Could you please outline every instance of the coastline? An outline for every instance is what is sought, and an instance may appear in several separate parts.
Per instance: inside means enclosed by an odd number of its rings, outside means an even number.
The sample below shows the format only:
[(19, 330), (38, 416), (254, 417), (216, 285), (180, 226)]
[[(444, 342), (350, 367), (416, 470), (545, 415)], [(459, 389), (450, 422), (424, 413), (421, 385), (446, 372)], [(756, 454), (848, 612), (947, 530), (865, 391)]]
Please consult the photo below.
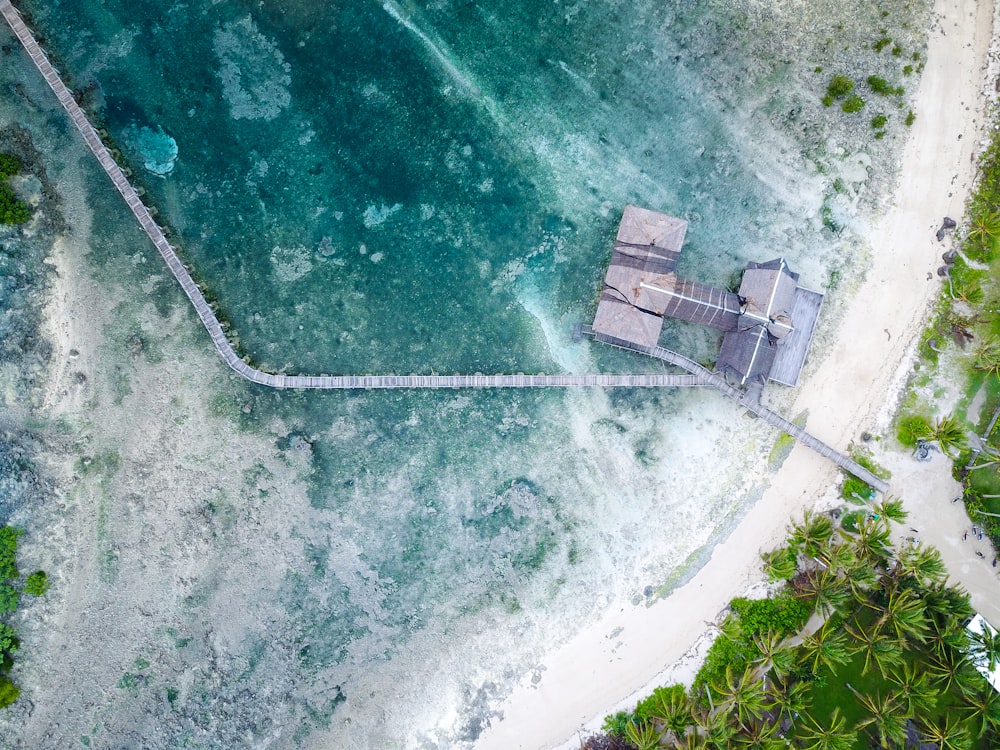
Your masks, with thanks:
[[(960, 219), (974, 178), (976, 156), (985, 123), (987, 100), (982, 90), (995, 29), (994, 5), (974, 0), (936, 0), (928, 37), (927, 62), (913, 104), (917, 117), (903, 150), (898, 181), (889, 208), (869, 233), (874, 257), (864, 282), (844, 312), (823, 363), (801, 385), (791, 413), (809, 412), (808, 430), (832, 446), (843, 448), (864, 431), (876, 433), (887, 428), (928, 310), (940, 289), (935, 271), (949, 243), (938, 243), (934, 235), (944, 216)], [(797, 444), (764, 494), (690, 582), (649, 607), (626, 605), (585, 629), (545, 659), (537, 685), (525, 678), (499, 708), (502, 718), (487, 729), (477, 743), (476, 749), (578, 747), (580, 730), (596, 731), (605, 715), (632, 704), (653, 686), (678, 677), (676, 671), (690, 668), (691, 652), (706, 642), (713, 623), (731, 599), (762, 583), (758, 554), (780, 543), (788, 520), (823, 497), (837, 481), (836, 467)], [(919, 502), (914, 522), (933, 523), (934, 513)], [(950, 483), (950, 464), (938, 461), (932, 470), (946, 474), (934, 488)], [(923, 488), (926, 484), (894, 475), (893, 485)]]

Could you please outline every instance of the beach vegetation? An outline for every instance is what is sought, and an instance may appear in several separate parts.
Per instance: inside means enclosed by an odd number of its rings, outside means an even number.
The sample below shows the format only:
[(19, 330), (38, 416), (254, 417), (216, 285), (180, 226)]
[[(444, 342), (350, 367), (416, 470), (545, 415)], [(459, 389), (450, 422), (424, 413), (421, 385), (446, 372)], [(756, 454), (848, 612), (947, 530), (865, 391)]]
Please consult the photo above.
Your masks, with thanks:
[(898, 57), (902, 56), (903, 50), (900, 45), (897, 44), (892, 47), (891, 53), (893, 56)]
[(833, 100), (842, 99), (851, 94), (854, 89), (854, 83), (852, 79), (846, 76), (837, 74), (832, 77), (827, 87), (827, 96), (831, 97)]
[(27, 576), (23, 589), (24, 593), (34, 596), (42, 596), (48, 591), (49, 585), (48, 577), (45, 571), (39, 570)]
[(879, 114), (872, 119), (871, 124), (873, 129), (879, 130), (883, 129), (886, 125), (888, 121), (888, 117), (883, 114)]
[(11, 154), (0, 154), (0, 224), (19, 224), (27, 222), (31, 215), (30, 207), (16, 197), (8, 182), (9, 178), (19, 173), (23, 168), (19, 159)]
[(867, 77), (867, 84), (872, 91), (878, 94), (885, 95), (889, 95), (895, 92), (895, 88), (891, 86), (886, 79), (875, 75)]
[(886, 47), (892, 44), (892, 39), (889, 37), (884, 35), (876, 41), (873, 45), (873, 49), (879, 53), (883, 51)]
[[(898, 500), (889, 499), (871, 508), (859, 519), (856, 532), (830, 531), (812, 513), (790, 527), (787, 545), (763, 556), (765, 563), (788, 560), (788, 549), (799, 548), (792, 582), (765, 600), (735, 599), (705, 662), (689, 690), (679, 684), (658, 688), (633, 711), (607, 716), (602, 730), (608, 734), (584, 742), (584, 749), (610, 748), (617, 739), (634, 748), (676, 748), (786, 747), (858, 750), (871, 747), (900, 748), (922, 742), (942, 747), (995, 748), (1000, 737), (1000, 696), (973, 666), (975, 657), (1000, 663), (1000, 638), (992, 634), (971, 639), (965, 628), (974, 613), (965, 592), (947, 585), (945, 568), (937, 551), (915, 543), (892, 548), (890, 525), (906, 517)], [(805, 537), (819, 531), (811, 556), (804, 553)], [(836, 606), (824, 606), (824, 598), (837, 600)], [(787, 605), (797, 601), (804, 609)]]
[(916, 448), (919, 442), (926, 440), (931, 436), (933, 429), (928, 418), (919, 414), (911, 414), (899, 420), (897, 430), (897, 438), (902, 445), (909, 448)]
[(866, 103), (861, 97), (856, 94), (852, 94), (842, 103), (841, 108), (845, 113), (855, 113), (864, 108)]
[(19, 695), (19, 689), (11, 680), (9, 674), (13, 664), (13, 658), (20, 645), (20, 637), (16, 630), (9, 624), (8, 619), (20, 606), (23, 594), (41, 597), (48, 589), (48, 579), (45, 571), (38, 571), (26, 577), (24, 584), (20, 585), (20, 575), (17, 565), (17, 552), (18, 540), (24, 533), (22, 529), (8, 525), (0, 527), (0, 709), (15, 701)]
[(909, 110), (907, 115), (903, 123), (908, 127), (912, 126), (914, 124), (916, 117), (915, 113), (911, 110)]

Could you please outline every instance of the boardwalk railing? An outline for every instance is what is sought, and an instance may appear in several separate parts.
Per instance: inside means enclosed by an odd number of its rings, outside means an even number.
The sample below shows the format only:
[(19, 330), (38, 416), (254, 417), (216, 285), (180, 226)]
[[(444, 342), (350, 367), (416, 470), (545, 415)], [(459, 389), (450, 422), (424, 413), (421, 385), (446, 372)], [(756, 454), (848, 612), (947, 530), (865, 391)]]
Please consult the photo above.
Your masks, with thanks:
[(638, 352), (670, 363), (688, 371), (776, 428), (792, 436), (799, 442), (832, 461), (853, 475), (861, 479), (882, 493), (888, 492), (888, 484), (861, 465), (827, 445), (797, 425), (751, 398), (744, 392), (730, 385), (722, 375), (710, 371), (684, 356), (662, 347), (646, 347), (612, 337), (594, 333), (590, 326), (582, 326), (582, 333), (609, 345)]
[[(434, 375), (368, 375), (360, 376), (288, 375), (268, 373), (251, 366), (241, 359), (228, 339), (218, 319), (199, 288), (145, 205), (48, 59), (10, 0), (0, 0), (0, 12), (82, 135), (86, 143), (133, 213), (189, 299), (219, 354), (229, 367), (245, 379), (261, 385), (282, 389), (509, 388), (554, 387), (675, 387), (712, 386), (768, 422), (836, 463), (882, 492), (888, 491), (887, 484), (849, 458), (844, 456), (726, 382), (725, 378), (672, 351), (659, 347), (648, 348), (603, 336), (594, 336), (605, 343), (643, 353), (682, 368), (690, 374), (652, 374), (532, 375), (518, 374)], [(588, 326), (586, 333), (594, 335)]]

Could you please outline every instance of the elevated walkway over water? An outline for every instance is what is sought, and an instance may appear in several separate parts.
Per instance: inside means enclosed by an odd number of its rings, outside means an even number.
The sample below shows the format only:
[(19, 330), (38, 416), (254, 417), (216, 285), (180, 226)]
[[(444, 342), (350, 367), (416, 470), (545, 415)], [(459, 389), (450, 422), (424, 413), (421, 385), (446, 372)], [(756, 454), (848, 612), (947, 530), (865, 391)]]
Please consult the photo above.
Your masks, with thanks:
[(672, 351), (659, 347), (644, 347), (603, 336), (594, 336), (600, 341), (648, 355), (684, 369), (688, 374), (594, 374), (588, 375), (508, 374), (438, 375), (289, 375), (268, 373), (251, 366), (238, 355), (209, 303), (133, 186), (113, 157), (11, 2), (0, 0), (0, 12), (68, 114), (89, 148), (129, 207), (187, 296), (220, 356), (233, 371), (251, 382), (278, 389), (325, 389), (485, 388), (580, 387), (683, 387), (712, 386), (770, 424), (785, 432), (882, 492), (887, 492), (888, 485), (865, 468), (821, 442), (791, 422), (763, 406), (751, 395), (729, 385), (725, 378)]

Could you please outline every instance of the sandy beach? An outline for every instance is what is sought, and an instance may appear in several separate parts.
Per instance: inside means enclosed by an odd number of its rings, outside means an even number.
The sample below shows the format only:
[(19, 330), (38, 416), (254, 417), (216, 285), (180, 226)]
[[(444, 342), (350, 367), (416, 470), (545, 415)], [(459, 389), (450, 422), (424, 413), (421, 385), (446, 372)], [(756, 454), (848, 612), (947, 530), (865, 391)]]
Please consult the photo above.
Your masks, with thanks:
[[(993, 90), (988, 69), (994, 30), (994, 5), (983, 0), (938, 0), (935, 4), (926, 65), (913, 106), (917, 118), (903, 152), (899, 181), (889, 210), (870, 231), (873, 260), (863, 285), (841, 319), (824, 321), (837, 327), (836, 337), (820, 368), (802, 383), (791, 414), (808, 410), (808, 431), (841, 450), (866, 431), (884, 435), (913, 357), (916, 341), (940, 284), (935, 272), (949, 243), (938, 243), (934, 234), (946, 215), (959, 220), (974, 177), (976, 155), (984, 123), (987, 85)], [(730, 599), (760, 583), (759, 553), (779, 544), (788, 521), (831, 491), (838, 477), (834, 466), (806, 448), (796, 447), (775, 476), (769, 489), (692, 580), (652, 607), (625, 607), (583, 631), (541, 663), (542, 680), (533, 685), (526, 678), (502, 706), (503, 719), (494, 723), (477, 744), (479, 749), (577, 747), (581, 736), (599, 727), (604, 714), (631, 705), (651, 686), (682, 677), (691, 667), (692, 653)], [(1000, 587), (993, 571), (959, 540), (968, 523), (961, 505), (949, 503), (957, 490), (944, 457), (923, 465), (899, 453), (879, 458), (893, 469), (892, 491), (907, 503), (913, 527), (929, 530), (920, 538), (941, 548), (954, 578), (972, 592), (973, 603), (997, 623)]]

